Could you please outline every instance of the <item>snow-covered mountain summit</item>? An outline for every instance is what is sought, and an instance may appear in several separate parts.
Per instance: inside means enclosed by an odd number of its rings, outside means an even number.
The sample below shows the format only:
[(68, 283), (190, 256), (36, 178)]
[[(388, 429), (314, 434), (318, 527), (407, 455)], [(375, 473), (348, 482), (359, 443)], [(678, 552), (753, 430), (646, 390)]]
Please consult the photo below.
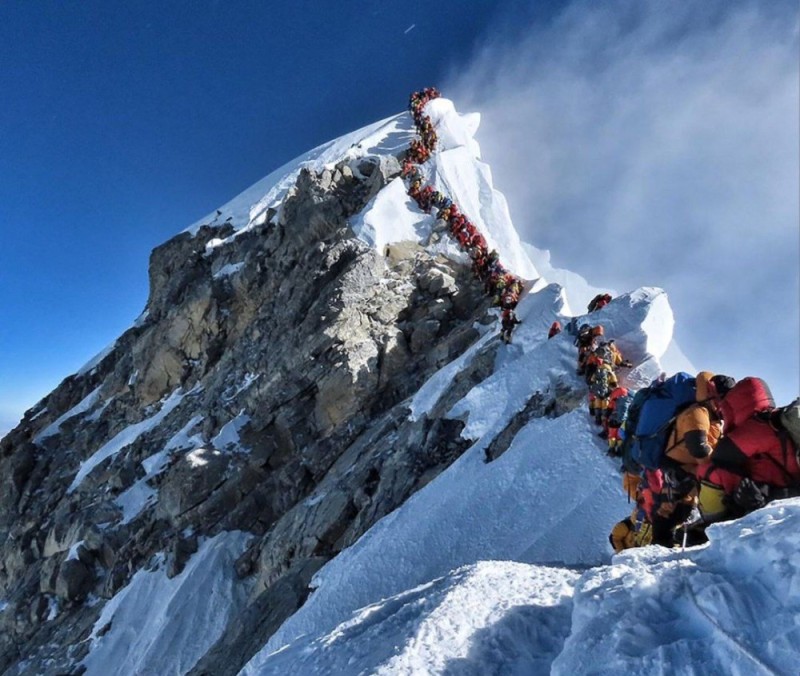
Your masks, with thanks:
[[(480, 148), (474, 137), (481, 117), (476, 113), (460, 115), (450, 100), (438, 97), (427, 105), (426, 110), (437, 130), (439, 140), (436, 155), (422, 167), (426, 180), (458, 203), (485, 235), (492, 249), (496, 249), (514, 272), (528, 279), (536, 279), (538, 273), (528, 257), (513, 226), (505, 199), (493, 186), (490, 168), (480, 160)], [(230, 238), (279, 218), (283, 200), (293, 188), (301, 169), (331, 176), (338, 162), (352, 168), (365, 157), (380, 162), (391, 161), (403, 155), (416, 135), (412, 117), (405, 112), (341, 137), (318, 147), (279, 168), (218, 209), (190, 227), (187, 232), (196, 233), (201, 226), (227, 224), (234, 228)], [(382, 252), (387, 244), (403, 241), (428, 242), (435, 218), (415, 208), (401, 177), (396, 176), (357, 214), (349, 220), (349, 225), (360, 239)], [(452, 241), (445, 238), (428, 250), (458, 256), (458, 249)], [(213, 240), (212, 247), (224, 244), (229, 238)]]
[[(435, 99), (426, 106), (440, 142), (420, 169), (426, 183), (458, 205), (510, 270), (527, 281), (511, 346), (498, 340), (497, 312), (463, 251), (410, 196), (400, 163), (417, 130), (407, 112), (332, 141), (287, 164), (153, 252), (150, 265), (150, 294), (143, 316), (112, 345), (32, 409), (0, 447), (0, 472), (10, 479), (0, 501), (0, 669), (12, 674), (249, 673), (478, 673), (496, 663), (502, 673), (590, 672), (600, 663), (649, 674), (658, 659), (679, 670), (696, 661), (697, 640), (719, 638), (780, 671), (787, 662), (786, 634), (763, 651), (730, 632), (763, 577), (781, 568), (784, 581), (796, 576), (791, 550), (772, 545), (769, 564), (747, 566), (755, 581), (737, 598), (723, 584), (701, 599), (700, 609), (721, 617), (717, 626), (702, 625), (674, 650), (653, 639), (633, 648), (626, 630), (614, 636), (622, 647), (612, 662), (593, 618), (611, 617), (623, 627), (632, 626), (614, 583), (626, 570), (637, 574), (624, 588), (637, 601), (642, 575), (671, 584), (671, 570), (737, 572), (731, 556), (715, 569), (711, 554), (662, 555), (650, 552), (609, 563), (608, 528), (627, 510), (615, 467), (605, 455), (584, 410), (585, 387), (574, 373), (575, 349), (566, 333), (547, 341), (549, 324), (570, 319), (570, 285), (551, 284), (526, 253), (474, 138), (479, 117), (458, 114), (449, 100)], [(648, 382), (668, 364), (674, 318), (663, 290), (645, 287), (619, 296), (592, 317), (635, 364), (625, 378), (633, 386)], [(790, 528), (800, 504), (775, 508), (756, 547)], [(720, 528), (718, 551), (734, 548), (750, 525)], [(768, 605), (775, 617), (788, 617), (797, 610), (792, 600)], [(645, 634), (662, 625), (641, 617)]]

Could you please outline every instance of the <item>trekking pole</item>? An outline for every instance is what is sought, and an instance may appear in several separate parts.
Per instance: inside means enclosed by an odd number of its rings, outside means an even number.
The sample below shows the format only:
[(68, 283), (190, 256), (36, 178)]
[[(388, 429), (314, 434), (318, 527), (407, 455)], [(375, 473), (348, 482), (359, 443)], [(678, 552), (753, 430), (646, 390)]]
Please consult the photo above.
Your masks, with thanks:
[(682, 543), (682, 552), (686, 552), (685, 551), (687, 543), (688, 533), (688, 529), (686, 525), (686, 523), (684, 523), (683, 530), (684, 530), (683, 534)]

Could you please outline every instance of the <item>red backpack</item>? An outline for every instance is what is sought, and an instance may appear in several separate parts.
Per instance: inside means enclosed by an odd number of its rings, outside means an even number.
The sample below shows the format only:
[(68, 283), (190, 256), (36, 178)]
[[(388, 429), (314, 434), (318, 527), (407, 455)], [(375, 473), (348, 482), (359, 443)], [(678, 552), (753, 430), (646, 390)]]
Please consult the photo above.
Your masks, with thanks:
[(725, 425), (723, 436), (716, 448), (712, 457), (713, 464), (740, 476), (745, 476), (755, 481), (781, 487), (800, 485), (800, 466), (795, 446), (791, 438), (784, 430), (775, 428), (770, 422), (770, 412), (774, 410), (775, 406), (770, 390), (764, 381), (758, 378), (748, 377), (738, 382), (727, 394), (722, 401), (721, 410)]
[(746, 377), (735, 384), (724, 397), (721, 404), (721, 412), (725, 425), (726, 433), (747, 420), (757, 413), (770, 410), (775, 408), (775, 403), (768, 386), (762, 379), (754, 377)]

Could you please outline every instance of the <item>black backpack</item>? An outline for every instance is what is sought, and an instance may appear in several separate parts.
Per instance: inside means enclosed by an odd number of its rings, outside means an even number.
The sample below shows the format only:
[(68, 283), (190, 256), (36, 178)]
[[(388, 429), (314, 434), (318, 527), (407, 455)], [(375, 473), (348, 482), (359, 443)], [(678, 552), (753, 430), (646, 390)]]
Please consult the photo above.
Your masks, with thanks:
[(591, 336), (591, 326), (588, 324), (581, 325), (573, 342), (574, 345), (579, 347), (583, 345), (587, 339)]
[(790, 404), (779, 409), (778, 418), (780, 425), (792, 440), (796, 448), (800, 449), (800, 398), (797, 398)]
[(609, 367), (603, 366), (596, 369), (592, 375), (589, 385), (589, 389), (593, 395), (601, 399), (607, 398), (611, 392), (610, 380), (613, 373)]

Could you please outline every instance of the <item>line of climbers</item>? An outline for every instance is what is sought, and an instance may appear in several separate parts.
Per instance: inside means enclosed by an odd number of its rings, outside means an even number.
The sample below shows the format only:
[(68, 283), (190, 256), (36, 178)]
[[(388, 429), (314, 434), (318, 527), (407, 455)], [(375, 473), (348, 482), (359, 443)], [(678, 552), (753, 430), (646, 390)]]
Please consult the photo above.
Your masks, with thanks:
[[(574, 318), (568, 327), (578, 349), (578, 374), (585, 376), (589, 392), (589, 410), (609, 445), (609, 455), (622, 457), (623, 488), (636, 503), (631, 515), (615, 525), (609, 539), (615, 551), (653, 543), (671, 547), (680, 539), (684, 545), (705, 542), (704, 528), (712, 522), (738, 517), (777, 498), (800, 495), (800, 399), (785, 407), (777, 408), (765, 381), (750, 376), (736, 383), (733, 378), (702, 371), (695, 377), (682, 372), (668, 378), (664, 373), (649, 386), (634, 392), (620, 385), (615, 371), (632, 365), (621, 356), (613, 340), (605, 340), (603, 326), (578, 325)], [(439, 140), (430, 117), (424, 114), (425, 104), (441, 95), (434, 87), (411, 94), (409, 106), (419, 137), (411, 142), (401, 171), (408, 184), (407, 192), (425, 213), (438, 209), (434, 232), (447, 231), (473, 262), (473, 271), (502, 311), (501, 338), (508, 343), (518, 321), (514, 313), (524, 283), (503, 266), (496, 251), (489, 251), (486, 239), (451, 199), (425, 183), (420, 167), (433, 153)], [(609, 294), (598, 294), (587, 306), (590, 313), (601, 309), (613, 300)], [(550, 339), (562, 329), (556, 321), (547, 335)]]
[(760, 378), (748, 377), (737, 382), (731, 377), (703, 371), (694, 376), (681, 372), (669, 377), (663, 374), (650, 385), (633, 393), (625, 391), (609, 407), (609, 454), (622, 458), (623, 488), (635, 505), (630, 515), (615, 525), (609, 537), (615, 551), (651, 544), (666, 546), (698, 544), (706, 542), (705, 529), (711, 523), (740, 517), (776, 499), (800, 495), (800, 398), (785, 407), (777, 407), (766, 383)]
[[(616, 374), (620, 368), (630, 368), (633, 364), (628, 360), (624, 359), (613, 338), (605, 341), (604, 326), (585, 323), (577, 327), (577, 319), (573, 319), (568, 326), (568, 331), (575, 336), (573, 343), (578, 349), (577, 375), (584, 375), (588, 390), (588, 401), (589, 411), (596, 424), (602, 427), (600, 437), (608, 439), (610, 454), (620, 441), (620, 429), (631, 398), (626, 388), (621, 386)], [(610, 295), (606, 294), (603, 306), (612, 300)]]
[(429, 184), (424, 184), (424, 177), (419, 166), (429, 159), (436, 148), (438, 137), (430, 117), (423, 112), (428, 101), (441, 97), (437, 88), (429, 87), (410, 95), (409, 107), (419, 138), (412, 140), (402, 165), (402, 175), (408, 182), (407, 193), (425, 213), (431, 213), (432, 209), (438, 210), (434, 232), (446, 231), (471, 259), (473, 272), (484, 285), (486, 293), (493, 298), (493, 304), (502, 309), (501, 337), (504, 342), (510, 342), (512, 330), (519, 322), (514, 312), (523, 290), (523, 281), (503, 265), (496, 250), (489, 250), (485, 237), (452, 200)]
[[(776, 499), (800, 495), (800, 398), (787, 406), (777, 408), (767, 384), (760, 378), (748, 377), (736, 382), (733, 378), (704, 371), (694, 376), (681, 372), (669, 377), (664, 372), (647, 387), (634, 392), (619, 384), (615, 370), (632, 364), (623, 359), (613, 340), (606, 340), (602, 326), (580, 325), (575, 317), (567, 327), (578, 350), (578, 374), (585, 376), (589, 391), (589, 411), (598, 425), (604, 426), (600, 436), (608, 438), (608, 455), (621, 458), (624, 490), (635, 504), (631, 514), (615, 525), (608, 539), (616, 551), (651, 544), (669, 547), (679, 544), (699, 544), (706, 541), (705, 527), (714, 522), (737, 518)], [(602, 308), (612, 299), (603, 293), (590, 302), (590, 311)]]

